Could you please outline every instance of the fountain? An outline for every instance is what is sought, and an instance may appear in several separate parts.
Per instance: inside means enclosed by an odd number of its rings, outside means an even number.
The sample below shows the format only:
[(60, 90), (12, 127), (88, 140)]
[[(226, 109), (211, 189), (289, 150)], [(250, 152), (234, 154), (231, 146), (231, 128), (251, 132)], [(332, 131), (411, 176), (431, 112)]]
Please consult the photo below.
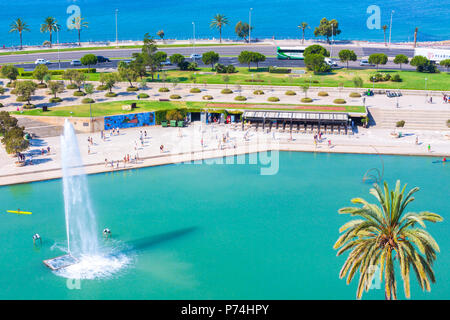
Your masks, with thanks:
[(80, 278), (92, 279), (113, 273), (122, 267), (128, 261), (127, 257), (111, 247), (107, 248), (101, 247), (99, 239), (95, 214), (91, 204), (91, 200), (86, 177), (76, 135), (72, 124), (66, 119), (64, 127), (64, 133), (61, 137), (61, 158), (63, 177), (63, 188), (65, 211), (66, 232), (67, 242), (66, 254), (52, 259), (45, 260), (44, 264), (62, 276), (75, 279)]

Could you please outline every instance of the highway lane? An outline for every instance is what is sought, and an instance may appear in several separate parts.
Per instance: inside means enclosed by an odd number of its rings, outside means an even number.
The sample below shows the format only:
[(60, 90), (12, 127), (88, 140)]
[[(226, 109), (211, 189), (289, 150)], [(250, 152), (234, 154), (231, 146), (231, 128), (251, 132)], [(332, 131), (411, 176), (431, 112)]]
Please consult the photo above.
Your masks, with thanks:
[[(274, 66), (281, 67), (305, 67), (304, 60), (279, 60), (276, 58), (266, 58), (266, 61), (260, 63), (259, 66), (262, 67)], [(111, 60), (111, 62), (99, 63), (93, 66), (99, 71), (110, 71), (116, 68), (121, 59)], [(237, 67), (247, 67), (247, 64), (240, 64), (237, 57), (222, 57), (218, 62), (226, 65), (231, 64)], [(83, 66), (71, 66), (69, 62), (56, 63), (54, 62), (46, 66), (52, 70), (72, 68), (86, 68)], [(354, 62), (349, 62), (349, 69), (375, 69), (375, 67), (370, 67), (360, 66), (358, 61)], [(380, 69), (399, 69), (399, 66), (390, 61), (384, 66), (380, 66)], [(35, 67), (34, 63), (29, 64), (19, 64), (16, 66), (24, 68), (25, 71), (32, 71)], [(403, 65), (402, 70), (415, 70), (415, 67), (408, 65)], [(197, 59), (196, 61), (200, 67), (208, 67), (211, 65), (205, 65), (202, 61)], [(347, 64), (337, 61), (339, 68), (345, 68)], [(176, 68), (176, 66), (171, 66), (168, 68)], [(193, 61), (189, 57), (187, 61)], [(250, 66), (254, 67), (255, 63)]]
[[(50, 60), (66, 60), (79, 59), (86, 54), (91, 53), (111, 58), (125, 58), (130, 57), (133, 53), (142, 51), (139, 49), (103, 49), (101, 50), (67, 51), (60, 52), (40, 53), (17, 55), (6, 55), (0, 56), (0, 64), (11, 63), (18, 63), (33, 62), (39, 58)], [(161, 48), (160, 50), (166, 52), (169, 56), (175, 53), (179, 53), (187, 56), (193, 53), (202, 53), (213, 50), (223, 56), (236, 56), (242, 51), (247, 50), (259, 52), (267, 56), (276, 56), (276, 46), (268, 45), (236, 45), (236, 46), (192, 47), (183, 47)], [(411, 58), (414, 53), (414, 49), (373, 47), (354, 47), (339, 45), (325, 45), (326, 49), (332, 52), (332, 56), (337, 56), (338, 52), (343, 49), (353, 49), (359, 58), (368, 56), (373, 53), (385, 53), (389, 56), (394, 56), (398, 54), (404, 54)]]

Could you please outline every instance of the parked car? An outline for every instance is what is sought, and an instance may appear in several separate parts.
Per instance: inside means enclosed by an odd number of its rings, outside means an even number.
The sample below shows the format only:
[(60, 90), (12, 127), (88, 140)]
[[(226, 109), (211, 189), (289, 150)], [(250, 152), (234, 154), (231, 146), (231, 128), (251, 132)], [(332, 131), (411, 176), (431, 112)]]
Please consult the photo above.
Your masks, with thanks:
[(202, 55), (200, 54), (191, 54), (190, 57), (192, 59), (201, 59), (202, 57)]
[(45, 59), (36, 59), (35, 61), (35, 65), (45, 64), (44, 65), (50, 64), (50, 61), (49, 61)]
[(71, 61), (70, 64), (72, 66), (81, 66), (82, 64), (80, 60), (75, 59)]
[(338, 65), (334, 60), (327, 57), (324, 60), (324, 62), (330, 66), (331, 67), (338, 67)]
[(374, 64), (368, 63), (370, 62), (366, 59), (364, 59), (360, 61), (360, 66), (375, 66)]
[(170, 59), (167, 59), (167, 60), (161, 63), (161, 65), (167, 65), (165, 66), (169, 65), (172, 65), (172, 62), (171, 64)]
[(133, 61), (129, 59), (126, 60), (122, 60), (122, 62), (124, 62), (125, 64), (129, 64)]
[(111, 62), (109, 58), (102, 56), (97, 56), (97, 61), (98, 63)]

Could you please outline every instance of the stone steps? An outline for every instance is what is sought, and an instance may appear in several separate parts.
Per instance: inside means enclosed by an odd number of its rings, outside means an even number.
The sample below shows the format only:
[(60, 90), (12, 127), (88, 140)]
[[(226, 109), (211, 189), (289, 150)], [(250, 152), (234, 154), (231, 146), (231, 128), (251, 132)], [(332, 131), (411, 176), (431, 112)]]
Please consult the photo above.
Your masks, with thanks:
[(404, 128), (407, 129), (430, 130), (450, 130), (447, 126), (447, 122), (450, 118), (450, 111), (440, 110), (436, 111), (418, 110), (387, 110), (376, 108), (369, 108), (370, 125), (375, 125), (380, 128), (394, 128), (397, 121), (404, 120), (405, 124)]

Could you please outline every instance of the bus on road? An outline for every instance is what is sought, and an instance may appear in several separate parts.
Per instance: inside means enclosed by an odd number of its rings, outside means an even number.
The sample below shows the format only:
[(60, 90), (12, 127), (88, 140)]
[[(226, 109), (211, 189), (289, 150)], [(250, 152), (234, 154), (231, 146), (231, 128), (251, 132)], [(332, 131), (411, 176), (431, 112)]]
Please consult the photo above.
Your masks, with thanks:
[(277, 47), (277, 58), (281, 60), (287, 60), (292, 59), (303, 60), (304, 58), (303, 54), (305, 50), (306, 47), (302, 47), (298, 46), (300, 47)]

